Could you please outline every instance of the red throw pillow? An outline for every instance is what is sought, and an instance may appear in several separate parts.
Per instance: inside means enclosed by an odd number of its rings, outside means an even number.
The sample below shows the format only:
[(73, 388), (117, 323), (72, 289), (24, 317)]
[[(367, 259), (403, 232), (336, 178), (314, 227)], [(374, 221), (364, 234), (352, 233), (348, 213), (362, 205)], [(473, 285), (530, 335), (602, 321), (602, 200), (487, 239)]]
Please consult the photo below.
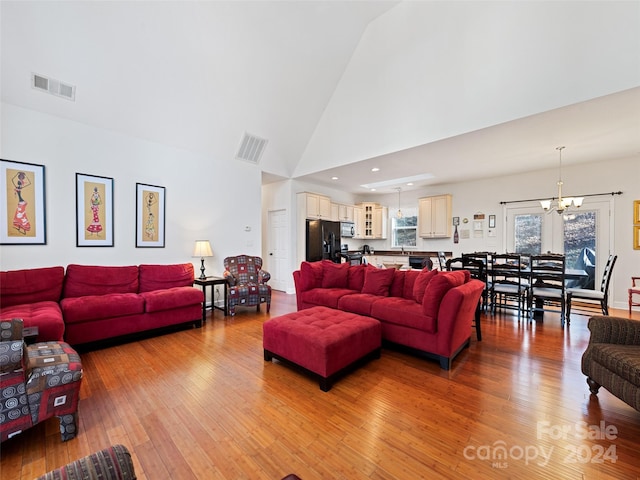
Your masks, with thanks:
[(363, 288), (361, 293), (366, 294), (370, 294), (382, 296), (388, 296), (389, 292), (389, 288), (393, 280), (395, 272), (395, 269), (389, 269), (367, 268), (365, 272)]
[(389, 291), (389, 296), (394, 297), (398, 297), (402, 298), (403, 296), (404, 285), (407, 271), (404, 270), (394, 269), (395, 271), (394, 277), (391, 285)]
[(415, 300), (413, 292), (414, 285), (416, 280), (421, 272), (417, 270), (407, 270), (405, 274), (405, 279), (404, 281), (402, 297), (406, 299)]
[(425, 293), (427, 286), (434, 277), (438, 274), (438, 270), (422, 270), (416, 279), (414, 283), (413, 292), (413, 297), (417, 303), (422, 303)]
[(441, 302), (446, 293), (452, 288), (456, 287), (465, 283), (465, 271), (459, 270), (460, 271), (442, 272), (430, 281), (425, 292), (423, 306), (423, 313), (427, 316), (434, 318), (437, 318), (438, 313)]
[(360, 292), (363, 288), (366, 265), (358, 265), (356, 266), (351, 266), (349, 269), (348, 280), (348, 284), (347, 288)]
[(346, 263), (336, 264), (338, 263), (329, 262), (324, 264), (323, 267), (322, 288), (347, 288), (349, 271), (350, 264)]
[(307, 262), (305, 261), (301, 263), (300, 274), (300, 285), (301, 291), (305, 291), (320, 287), (322, 285), (323, 269), (322, 262)]

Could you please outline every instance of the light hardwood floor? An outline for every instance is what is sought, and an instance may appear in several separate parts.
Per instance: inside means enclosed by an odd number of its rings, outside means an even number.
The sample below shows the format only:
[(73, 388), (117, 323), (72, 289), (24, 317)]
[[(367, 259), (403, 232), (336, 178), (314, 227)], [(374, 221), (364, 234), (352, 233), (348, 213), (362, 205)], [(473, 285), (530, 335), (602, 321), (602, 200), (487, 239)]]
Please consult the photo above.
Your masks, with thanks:
[[(130, 448), (139, 479), (279, 479), (293, 471), (303, 479), (493, 479), (497, 478), (636, 479), (640, 477), (640, 414), (604, 390), (592, 398), (580, 369), (580, 358), (588, 342), (587, 317), (573, 316), (570, 327), (561, 330), (558, 317), (546, 312), (544, 323), (529, 323), (508, 315), (484, 316), (482, 342), (475, 341), (454, 361), (452, 371), (442, 371), (437, 362), (383, 348), (381, 360), (374, 360), (337, 382), (329, 392), (323, 393), (314, 380), (282, 364), (264, 362), (262, 351), (262, 323), (272, 317), (295, 310), (295, 298), (275, 291), (271, 315), (246, 308), (232, 318), (215, 311), (202, 329), (191, 329), (82, 354), (84, 376), (81, 393), (79, 434), (76, 439), (62, 444), (55, 417), (2, 444), (1, 479), (28, 479), (112, 444), (121, 443)], [(584, 433), (599, 434), (592, 425), (608, 428), (609, 438), (584, 438)], [(489, 458), (503, 447), (504, 459)], [(627, 318), (627, 311), (611, 312)]]

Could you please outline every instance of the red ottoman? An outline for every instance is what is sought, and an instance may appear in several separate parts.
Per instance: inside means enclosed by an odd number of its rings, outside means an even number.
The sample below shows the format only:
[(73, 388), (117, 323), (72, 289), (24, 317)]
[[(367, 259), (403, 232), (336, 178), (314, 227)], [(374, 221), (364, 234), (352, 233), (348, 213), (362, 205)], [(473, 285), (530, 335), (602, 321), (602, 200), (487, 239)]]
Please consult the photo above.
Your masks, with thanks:
[(263, 344), (265, 361), (270, 361), (274, 358), (294, 364), (319, 377), (320, 389), (326, 392), (330, 389), (336, 378), (371, 358), (379, 358), (381, 346), (381, 324), (376, 320), (368, 317), (319, 306), (273, 318), (263, 324)]

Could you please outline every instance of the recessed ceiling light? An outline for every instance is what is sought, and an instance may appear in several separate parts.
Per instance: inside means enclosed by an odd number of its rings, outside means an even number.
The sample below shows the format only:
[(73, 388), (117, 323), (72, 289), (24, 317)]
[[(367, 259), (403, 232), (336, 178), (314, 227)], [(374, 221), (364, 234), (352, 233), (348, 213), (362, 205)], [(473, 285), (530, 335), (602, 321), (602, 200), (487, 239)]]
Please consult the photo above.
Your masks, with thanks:
[(407, 182), (407, 186), (413, 186), (414, 185), (413, 182), (409, 182), (408, 184)]
[(369, 191), (377, 191), (375, 190), (377, 189), (373, 188)]
[(340, 178), (336, 176), (334, 176), (330, 178), (333, 180), (337, 180)]
[(370, 170), (373, 172), (378, 172), (380, 169), (378, 167), (374, 167)]

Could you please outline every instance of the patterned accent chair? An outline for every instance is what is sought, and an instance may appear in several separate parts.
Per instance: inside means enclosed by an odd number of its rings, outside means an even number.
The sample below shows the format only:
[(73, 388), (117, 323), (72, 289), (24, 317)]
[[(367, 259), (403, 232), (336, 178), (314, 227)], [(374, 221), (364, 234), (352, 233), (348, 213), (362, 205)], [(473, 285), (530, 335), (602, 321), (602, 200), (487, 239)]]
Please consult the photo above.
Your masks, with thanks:
[(53, 416), (59, 417), (62, 442), (74, 438), (77, 433), (77, 413), (82, 373), (82, 367), (79, 355), (67, 343), (54, 341), (37, 343), (26, 346), (23, 339), (23, 321), (20, 319), (0, 320), (0, 441), (4, 441), (21, 432)]
[(228, 284), (227, 295), (227, 307), (230, 315), (235, 315), (235, 306), (256, 306), (256, 310), (260, 311), (260, 304), (266, 302), (268, 312), (270, 311), (271, 295), (271, 288), (267, 283), (270, 278), (270, 274), (266, 271), (262, 270), (262, 259), (256, 256), (241, 255), (224, 258), (224, 264), (225, 270), (223, 275), (227, 280)]

